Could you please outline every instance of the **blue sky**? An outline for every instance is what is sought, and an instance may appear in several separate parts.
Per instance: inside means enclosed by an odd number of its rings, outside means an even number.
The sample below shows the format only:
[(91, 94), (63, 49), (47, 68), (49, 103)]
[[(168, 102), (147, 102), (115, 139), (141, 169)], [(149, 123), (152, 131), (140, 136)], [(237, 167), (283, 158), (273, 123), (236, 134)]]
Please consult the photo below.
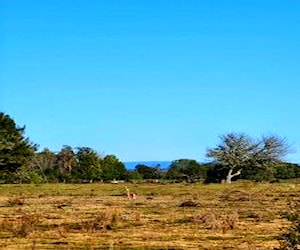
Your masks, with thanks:
[(114, 154), (124, 161), (169, 160), (188, 158), (204, 161), (206, 149), (215, 146), (219, 141), (218, 136), (231, 132), (243, 132), (255, 137), (274, 134), (287, 138), (293, 149), (287, 160), (300, 163), (300, 97), (300, 45), (300, 1), (243, 1), (155, 0), (101, 1), (51, 0), (35, 1), (1, 0), (0, 7), (0, 109), (12, 116), (19, 125), (26, 125), (26, 135), (42, 148), (47, 147), (57, 152), (63, 145), (92, 147), (102, 154)]

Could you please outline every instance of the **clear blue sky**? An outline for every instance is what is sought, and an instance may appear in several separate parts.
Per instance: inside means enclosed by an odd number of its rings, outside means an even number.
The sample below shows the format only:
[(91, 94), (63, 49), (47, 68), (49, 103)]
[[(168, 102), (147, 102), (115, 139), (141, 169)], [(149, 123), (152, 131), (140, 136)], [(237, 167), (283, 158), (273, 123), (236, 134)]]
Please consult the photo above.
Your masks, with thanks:
[(153, 0), (149, 1), (135, 0), (98, 1), (94, 0), (25, 0), (1, 0), (0, 8), (0, 109), (13, 117), (18, 125), (26, 125), (26, 135), (42, 149), (46, 147), (58, 152), (63, 145), (91, 147), (103, 154), (114, 154), (123, 161), (170, 160), (188, 158), (204, 161), (206, 148), (215, 146), (219, 141), (218, 136), (230, 132), (244, 132), (254, 137), (273, 133), (286, 138), (292, 145), (294, 153), (286, 158), (293, 162), (300, 162), (300, 2), (296, 0), (265, 1), (257, 0), (247, 1)]

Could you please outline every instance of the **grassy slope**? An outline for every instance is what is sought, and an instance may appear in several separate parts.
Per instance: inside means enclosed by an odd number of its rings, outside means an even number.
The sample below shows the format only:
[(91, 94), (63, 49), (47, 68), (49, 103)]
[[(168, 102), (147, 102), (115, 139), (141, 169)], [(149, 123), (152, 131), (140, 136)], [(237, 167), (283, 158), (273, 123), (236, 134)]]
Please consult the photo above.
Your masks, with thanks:
[[(84, 184), (80, 185), (64, 184), (26, 185), (0, 185), (0, 249), (6, 249), (176, 249), (271, 249), (278, 244), (276, 237), (288, 223), (280, 217), (281, 212), (288, 210), (288, 203), (299, 198), (300, 190), (300, 184), (255, 184), (248, 182), (241, 182), (230, 185), (174, 184), (126, 184), (130, 189), (138, 194), (137, 200), (129, 200), (125, 194), (124, 184)], [(186, 201), (189, 207), (179, 207)]]

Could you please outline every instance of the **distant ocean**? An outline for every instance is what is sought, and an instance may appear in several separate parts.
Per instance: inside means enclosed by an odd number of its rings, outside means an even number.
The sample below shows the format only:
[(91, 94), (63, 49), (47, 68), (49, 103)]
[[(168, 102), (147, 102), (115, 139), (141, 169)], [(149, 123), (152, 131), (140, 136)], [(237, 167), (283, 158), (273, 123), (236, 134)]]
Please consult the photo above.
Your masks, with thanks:
[(162, 169), (168, 169), (171, 164), (171, 161), (135, 161), (131, 162), (123, 162), (127, 170), (134, 170), (136, 166), (140, 164), (141, 165), (145, 165), (149, 167), (157, 167), (157, 166), (161, 168)]

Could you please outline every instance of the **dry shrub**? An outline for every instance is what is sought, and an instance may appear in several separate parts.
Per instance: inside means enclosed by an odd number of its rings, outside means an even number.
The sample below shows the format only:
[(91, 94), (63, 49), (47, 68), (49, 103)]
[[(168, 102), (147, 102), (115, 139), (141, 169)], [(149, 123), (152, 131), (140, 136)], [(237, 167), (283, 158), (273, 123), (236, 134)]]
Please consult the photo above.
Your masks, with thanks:
[(115, 228), (116, 225), (118, 221), (119, 215), (116, 211), (113, 212), (109, 211), (99, 212), (98, 214), (94, 219), (87, 221), (83, 222), (83, 228), (84, 230), (93, 232), (96, 231), (110, 230), (114, 228)]
[(261, 192), (255, 192), (235, 190), (228, 190), (230, 191), (226, 191), (220, 196), (220, 200), (223, 201), (233, 202), (254, 201), (262, 202), (267, 200), (267, 195)]
[(252, 199), (252, 194), (250, 193), (237, 190), (233, 190), (233, 191), (226, 192), (220, 196), (220, 199), (223, 201), (251, 201)]
[(64, 230), (69, 231), (79, 231), (92, 232), (99, 231), (112, 230), (116, 228), (118, 222), (120, 217), (118, 212), (116, 211), (112, 211), (106, 210), (108, 211), (99, 212), (93, 219), (80, 222), (71, 223), (67, 225), (64, 226)]
[(274, 248), (277, 250), (296, 250), (300, 249), (300, 199), (299, 201), (295, 201), (295, 202), (290, 204), (289, 211), (289, 212), (282, 214), (282, 217), (286, 219), (291, 223), (290, 225), (278, 238), (280, 244), (280, 248)]
[(203, 215), (194, 217), (194, 222), (202, 224), (204, 224), (207, 229), (215, 230), (216, 229), (221, 229), (224, 234), (227, 230), (234, 230), (237, 226), (239, 219), (239, 214), (235, 212), (230, 214), (220, 215), (213, 211), (212, 211)]
[(203, 215), (194, 217), (194, 222), (201, 223), (199, 224), (204, 224), (207, 229), (217, 229), (219, 226), (219, 221), (217, 216), (214, 210)]
[(136, 210), (134, 218), (136, 222), (140, 222), (141, 220), (141, 213), (137, 211)]
[(60, 209), (65, 207), (69, 207), (72, 206), (72, 200), (68, 199), (62, 199), (64, 200), (59, 200), (54, 202), (55, 207), (60, 208)]
[(56, 233), (58, 234), (59, 238), (66, 238), (68, 233), (69, 233), (70, 229), (69, 231), (69, 225), (67, 224), (62, 224), (56, 227)]
[(222, 221), (222, 231), (225, 233), (226, 230), (232, 230), (236, 228), (239, 221), (239, 217), (238, 213), (234, 212), (235, 213), (225, 215)]
[(21, 215), (15, 219), (5, 219), (1, 222), (0, 226), (3, 231), (6, 231), (12, 233), (14, 237), (25, 237), (27, 236), (34, 231), (41, 218), (39, 215), (35, 214), (30, 214), (25, 212), (21, 212)]
[(240, 211), (240, 218), (246, 219), (250, 219), (256, 222), (262, 222), (266, 216), (264, 216), (264, 212), (262, 211), (258, 211), (260, 210), (256, 211), (247, 210), (245, 211)]
[(9, 199), (8, 199), (6, 203), (6, 206), (11, 207), (17, 206), (21, 206), (24, 205), (25, 201), (26, 200), (22, 197), (13, 197)]
[(194, 222), (194, 218), (186, 216), (182, 218), (180, 218), (175, 220), (174, 223), (179, 224), (181, 224), (184, 223), (182, 224)]
[(192, 201), (185, 201), (184, 203), (183, 201), (180, 205), (179, 203), (179, 207), (198, 207), (199, 205), (199, 203)]
[(118, 218), (118, 222), (122, 223), (123, 226), (126, 225), (126, 227), (131, 226), (137, 226), (142, 225), (142, 215), (144, 214), (139, 211), (129, 211), (131, 212), (126, 212), (121, 214)]

